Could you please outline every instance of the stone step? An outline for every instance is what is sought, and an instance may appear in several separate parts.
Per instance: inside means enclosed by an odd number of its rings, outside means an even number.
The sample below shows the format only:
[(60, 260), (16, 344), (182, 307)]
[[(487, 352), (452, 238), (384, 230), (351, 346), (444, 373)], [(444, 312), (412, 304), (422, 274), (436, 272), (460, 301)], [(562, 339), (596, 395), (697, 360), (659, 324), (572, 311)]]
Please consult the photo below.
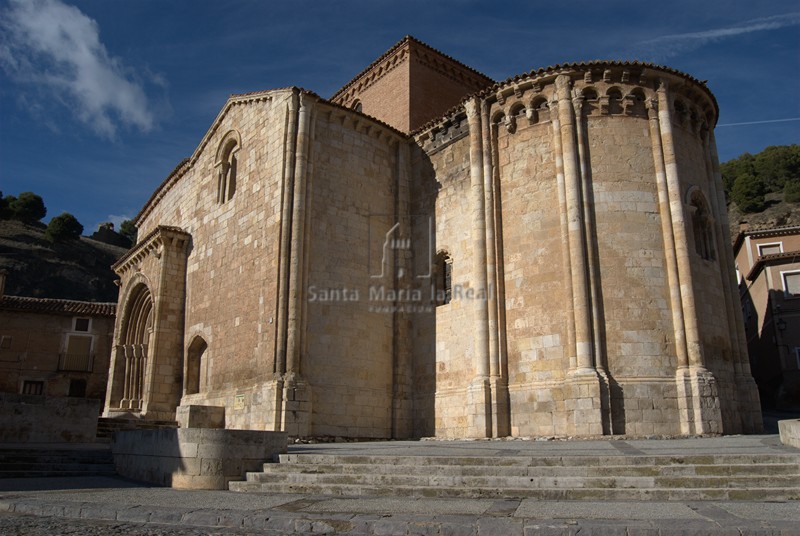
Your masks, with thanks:
[(617, 488), (471, 488), (462, 487), (456, 488), (438, 486), (424, 487), (399, 487), (352, 485), (330, 485), (242, 482), (231, 482), (228, 488), (232, 491), (256, 493), (326, 495), (357, 497), (361, 496), (462, 498), (529, 498), (541, 500), (616, 500), (625, 501), (652, 500), (675, 501), (717, 500), (780, 501), (800, 499), (800, 492), (797, 486), (786, 488), (773, 487), (769, 488), (682, 488), (670, 489), (648, 488), (625, 489)]
[(100, 461), (78, 462), (74, 461), (56, 462), (39, 462), (35, 461), (13, 462), (0, 462), (0, 472), (11, 471), (25, 471), (48, 470), (51, 468), (58, 468), (59, 470), (70, 471), (97, 470), (114, 470), (113, 460), (106, 460)]
[(0, 478), (23, 478), (46, 477), (75, 476), (108, 476), (116, 474), (112, 453), (109, 446), (93, 446), (89, 448), (14, 448), (0, 449)]
[(551, 500), (779, 500), (800, 499), (800, 457), (794, 453), (734, 454), (554, 456), (541, 455), (487, 457), (475, 456), (411, 456), (292, 453), (279, 456), (279, 463), (265, 463), (262, 472), (247, 473), (245, 482), (231, 482), (229, 489), (236, 491), (313, 494), (481, 498), (525, 497)]
[(490, 459), (476, 456), (467, 457), (437, 456), (375, 456), (312, 454), (280, 454), (279, 463), (314, 465), (360, 464), (370, 466), (378, 464), (386, 465), (435, 466), (451, 465), (458, 466), (526, 467), (539, 466), (635, 466), (694, 465), (737, 465), (771, 463), (799, 464), (800, 456), (791, 454), (748, 455), (736, 454), (673, 456), (626, 455), (610, 456), (504, 456)]
[(733, 477), (729, 476), (633, 477), (605, 477), (559, 476), (555, 477), (473, 476), (443, 476), (434, 472), (428, 475), (340, 474), (320, 474), (298, 473), (275, 474), (263, 473), (247, 473), (246, 480), (254, 482), (316, 485), (351, 485), (423, 488), (427, 487), (504, 488), (515, 489), (538, 488), (639, 488), (643, 489), (654, 488), (751, 488), (796, 487), (800, 489), (800, 475), (789, 476), (761, 475)]
[(114, 465), (106, 468), (88, 468), (80, 470), (63, 470), (59, 468), (32, 470), (0, 470), (0, 479), (17, 478), (31, 478), (54, 477), (96, 476), (114, 476), (117, 474)]
[[(459, 465), (425, 465), (373, 464), (368, 467), (372, 474), (424, 475), (434, 474), (444, 476), (524, 476), (538, 477), (559, 476), (601, 477), (610, 476), (697, 476), (777, 475), (779, 476), (800, 475), (800, 466), (796, 463), (762, 463), (764, 464), (710, 465), (689, 465), (683, 464), (659, 466), (652, 465), (556, 466), (527, 466)], [(362, 474), (367, 466), (360, 464), (264, 463), (263, 473), (282, 475), (293, 473), (320, 474)]]

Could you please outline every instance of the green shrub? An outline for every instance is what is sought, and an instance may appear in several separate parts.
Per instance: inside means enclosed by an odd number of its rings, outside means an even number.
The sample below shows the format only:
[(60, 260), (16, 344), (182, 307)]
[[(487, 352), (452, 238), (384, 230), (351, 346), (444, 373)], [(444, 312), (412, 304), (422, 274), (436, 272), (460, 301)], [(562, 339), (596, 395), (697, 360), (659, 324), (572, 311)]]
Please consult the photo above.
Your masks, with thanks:
[(9, 202), (9, 207), (13, 214), (12, 218), (28, 223), (36, 223), (46, 216), (47, 211), (42, 198), (38, 195), (31, 192), (24, 192)]
[(766, 188), (763, 182), (753, 175), (749, 174), (739, 175), (734, 184), (732, 192), (732, 199), (743, 213), (759, 212), (765, 208), (765, 198)]
[(78, 239), (81, 235), (83, 231), (83, 227), (73, 215), (65, 212), (58, 216), (52, 218), (46, 229), (45, 236), (48, 240), (55, 243)]

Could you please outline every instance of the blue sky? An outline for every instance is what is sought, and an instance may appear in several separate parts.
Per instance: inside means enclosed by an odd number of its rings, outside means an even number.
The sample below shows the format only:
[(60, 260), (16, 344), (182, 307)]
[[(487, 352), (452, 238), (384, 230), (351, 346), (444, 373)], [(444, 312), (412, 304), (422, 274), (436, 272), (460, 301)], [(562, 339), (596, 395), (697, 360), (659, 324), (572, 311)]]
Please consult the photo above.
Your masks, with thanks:
[(44, 196), (49, 218), (65, 211), (75, 214), (90, 234), (100, 222), (132, 218), (177, 163), (191, 154), (230, 94), (296, 85), (328, 97), (407, 33), (498, 80), (552, 64), (594, 59), (637, 59), (667, 65), (706, 81), (718, 99), (721, 113), (716, 133), (721, 161), (771, 145), (800, 143), (800, 4), (786, 0), (633, 2), (604, 1), (488, 2), (465, 0), (277, 1), (135, 0), (0, 0), (0, 190), (6, 195), (30, 190)]

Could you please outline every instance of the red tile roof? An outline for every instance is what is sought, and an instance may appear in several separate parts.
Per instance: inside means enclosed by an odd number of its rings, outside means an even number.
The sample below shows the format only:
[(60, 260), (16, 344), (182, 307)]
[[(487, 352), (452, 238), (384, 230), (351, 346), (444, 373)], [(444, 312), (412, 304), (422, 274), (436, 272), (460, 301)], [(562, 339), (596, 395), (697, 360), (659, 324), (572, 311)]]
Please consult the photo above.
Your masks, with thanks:
[(93, 316), (114, 317), (116, 313), (116, 303), (89, 302), (69, 300), (12, 296), (1, 296), (0, 301), (0, 311), (12, 311), (38, 313)]

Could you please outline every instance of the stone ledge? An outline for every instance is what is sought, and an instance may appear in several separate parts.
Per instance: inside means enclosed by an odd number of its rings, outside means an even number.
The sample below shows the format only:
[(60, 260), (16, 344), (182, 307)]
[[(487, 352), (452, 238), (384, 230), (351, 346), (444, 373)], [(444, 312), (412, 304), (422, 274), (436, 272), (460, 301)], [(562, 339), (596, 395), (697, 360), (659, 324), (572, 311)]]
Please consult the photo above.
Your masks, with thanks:
[(793, 419), (789, 420), (784, 420), (778, 421), (780, 439), (783, 444), (797, 448), (800, 448), (800, 419)]
[(247, 471), (260, 471), (264, 463), (287, 451), (288, 435), (284, 432), (212, 429), (193, 428), (189, 429), (169, 429), (124, 431), (116, 433), (111, 447), (116, 468), (119, 475), (135, 480), (181, 489), (227, 489), (228, 481), (244, 479)]

